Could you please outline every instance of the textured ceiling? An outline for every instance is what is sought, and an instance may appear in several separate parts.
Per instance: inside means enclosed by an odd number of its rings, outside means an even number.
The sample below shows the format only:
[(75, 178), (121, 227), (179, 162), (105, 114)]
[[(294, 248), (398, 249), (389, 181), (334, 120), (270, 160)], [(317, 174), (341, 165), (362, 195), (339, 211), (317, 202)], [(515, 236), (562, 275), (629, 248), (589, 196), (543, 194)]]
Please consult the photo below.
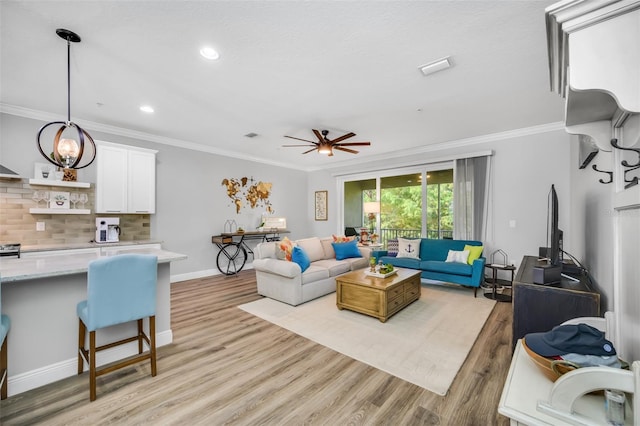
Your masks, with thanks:
[[(171, 1), (4, 1), (0, 2), (1, 35), (1, 100), (3, 111), (31, 115), (43, 112), (60, 121), (66, 117), (66, 43), (55, 34), (55, 28), (67, 28), (79, 34), (83, 40), (71, 48), (72, 119), (80, 123), (95, 123), (158, 136), (155, 140), (261, 161), (311, 170), (366, 159), (375, 159), (398, 152), (466, 138), (561, 121), (563, 116), (562, 100), (549, 90), (544, 10), (552, 1)], [(348, 141), (372, 141), (356, 155), (340, 152), (330, 158), (314, 152), (302, 156), (303, 148), (280, 148), (292, 142), (284, 134), (313, 140), (312, 128), (330, 130), (330, 138), (351, 131), (358, 135)], [(427, 77), (418, 72), (418, 66), (449, 55), (454, 67)], [(197, 54), (203, 44), (213, 45), (222, 55), (217, 62), (206, 61)], [(144, 103), (154, 106), (154, 115), (142, 114), (137, 108)], [(243, 136), (251, 131), (259, 135), (253, 139)]]

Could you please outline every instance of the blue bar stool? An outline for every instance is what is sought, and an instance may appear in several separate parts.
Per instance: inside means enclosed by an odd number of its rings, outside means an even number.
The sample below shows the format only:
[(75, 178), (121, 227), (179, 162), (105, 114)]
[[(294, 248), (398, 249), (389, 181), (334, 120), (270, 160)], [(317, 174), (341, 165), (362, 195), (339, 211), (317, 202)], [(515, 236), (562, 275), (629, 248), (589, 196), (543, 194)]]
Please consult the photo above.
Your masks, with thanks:
[[(90, 401), (96, 400), (96, 377), (106, 374), (141, 361), (150, 360), (152, 376), (156, 376), (156, 357), (155, 326), (157, 275), (157, 257), (153, 255), (131, 254), (124, 254), (99, 259), (91, 262), (88, 268), (88, 299), (77, 304), (77, 312), (79, 319), (78, 362), (78, 374), (82, 374), (85, 360), (88, 364), (90, 376)], [(95, 367), (96, 352), (134, 341), (138, 341), (138, 355), (99, 369)], [(130, 321), (137, 321), (137, 335), (111, 343), (96, 347), (96, 330)], [(143, 319), (149, 317), (149, 335), (145, 334), (143, 327)], [(89, 348), (85, 349), (86, 335), (89, 331)], [(149, 350), (143, 352), (143, 341), (147, 343)]]
[[(7, 374), (8, 360), (7, 351), (8, 353), (7, 335), (10, 328), (10, 320), (8, 316), (0, 314), (0, 340), (2, 343), (0, 351), (0, 399), (3, 400), (7, 398), (8, 380)], [(1, 284), (0, 282), (0, 310), (1, 308)]]

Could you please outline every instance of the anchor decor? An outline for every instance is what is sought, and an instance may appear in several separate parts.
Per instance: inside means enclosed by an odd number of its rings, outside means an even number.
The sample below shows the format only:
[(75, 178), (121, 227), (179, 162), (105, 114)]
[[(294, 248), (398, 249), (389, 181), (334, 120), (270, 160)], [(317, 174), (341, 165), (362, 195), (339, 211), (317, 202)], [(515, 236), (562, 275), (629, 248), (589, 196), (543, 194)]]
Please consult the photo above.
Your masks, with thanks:
[(627, 173), (640, 169), (640, 149), (632, 148), (628, 148), (620, 146), (617, 139), (612, 139), (610, 143), (615, 148), (624, 151), (630, 151), (634, 152), (638, 155), (638, 159), (637, 163), (633, 164), (630, 163), (626, 160), (622, 160), (621, 165), (627, 170), (624, 170), (623, 175), (624, 180), (626, 189), (638, 184), (639, 179), (637, 175), (629, 179), (627, 177)]
[(408, 242), (407, 247), (405, 250), (406, 253), (410, 254), (416, 251), (414, 250), (416, 249), (412, 249), (412, 246), (410, 242), (409, 244)]

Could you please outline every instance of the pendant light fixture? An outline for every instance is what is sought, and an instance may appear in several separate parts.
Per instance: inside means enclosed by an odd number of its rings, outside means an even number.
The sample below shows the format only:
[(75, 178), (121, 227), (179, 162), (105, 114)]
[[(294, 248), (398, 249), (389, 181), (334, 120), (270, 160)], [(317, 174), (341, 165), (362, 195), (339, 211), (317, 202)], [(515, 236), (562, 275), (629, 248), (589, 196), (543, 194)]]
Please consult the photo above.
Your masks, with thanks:
[[(37, 143), (40, 153), (51, 163), (59, 167), (67, 169), (80, 169), (88, 166), (94, 161), (96, 154), (96, 149), (95, 144), (91, 136), (79, 126), (71, 121), (70, 108), (70, 48), (71, 42), (81, 42), (80, 37), (72, 31), (64, 29), (57, 29), (56, 34), (67, 42), (67, 121), (57, 121), (51, 122), (45, 125), (38, 131), (37, 138)], [(45, 129), (50, 126), (57, 124), (62, 125), (57, 131), (53, 140), (51, 149), (44, 150), (42, 144), (41, 137)], [(77, 131), (77, 141), (70, 136), (62, 135), (71, 128)]]

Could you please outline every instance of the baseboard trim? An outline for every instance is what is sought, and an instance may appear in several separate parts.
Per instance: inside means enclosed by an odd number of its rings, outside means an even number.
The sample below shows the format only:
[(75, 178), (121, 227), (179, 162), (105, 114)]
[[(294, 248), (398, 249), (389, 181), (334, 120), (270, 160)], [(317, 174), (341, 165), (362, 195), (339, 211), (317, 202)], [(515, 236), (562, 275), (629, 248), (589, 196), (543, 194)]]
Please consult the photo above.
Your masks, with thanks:
[[(207, 277), (218, 275), (221, 275), (221, 272), (217, 269), (210, 269), (198, 271), (182, 274), (171, 275), (170, 279), (170, 283), (174, 283), (178, 282)], [(245, 270), (253, 269), (252, 263), (248, 263), (242, 268)]]
[[(77, 359), (76, 357), (33, 370), (13, 376), (8, 377), (8, 396), (16, 395), (65, 378), (77, 375)], [(102, 365), (128, 357), (137, 353), (137, 343), (131, 341), (131, 343), (99, 352), (96, 361), (97, 365)], [(172, 343), (173, 339), (172, 330), (170, 329), (156, 334), (156, 347), (164, 346)]]

